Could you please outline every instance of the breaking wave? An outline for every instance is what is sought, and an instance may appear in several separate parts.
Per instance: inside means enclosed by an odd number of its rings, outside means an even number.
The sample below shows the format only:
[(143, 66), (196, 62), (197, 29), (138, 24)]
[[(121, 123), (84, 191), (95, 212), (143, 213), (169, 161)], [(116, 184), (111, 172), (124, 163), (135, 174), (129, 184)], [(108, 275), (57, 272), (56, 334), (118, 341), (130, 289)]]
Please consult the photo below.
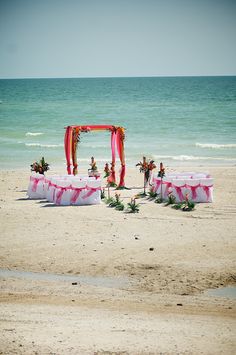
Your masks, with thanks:
[(216, 157), (204, 157), (200, 156), (184, 155), (169, 156), (165, 155), (159, 155), (161, 156), (154, 155), (154, 158), (157, 159), (166, 159), (178, 161), (190, 161), (207, 160), (212, 160), (235, 161), (236, 159), (236, 158), (232, 158)]
[(55, 148), (64, 147), (64, 145), (62, 144), (48, 144), (32, 143), (25, 143), (25, 146), (31, 147), (35, 147), (50, 148)]
[(27, 136), (39, 136), (45, 134), (41, 132), (28, 132), (24, 135)]
[(236, 144), (218, 144), (202, 143), (196, 143), (195, 146), (202, 148), (219, 149), (236, 148)]

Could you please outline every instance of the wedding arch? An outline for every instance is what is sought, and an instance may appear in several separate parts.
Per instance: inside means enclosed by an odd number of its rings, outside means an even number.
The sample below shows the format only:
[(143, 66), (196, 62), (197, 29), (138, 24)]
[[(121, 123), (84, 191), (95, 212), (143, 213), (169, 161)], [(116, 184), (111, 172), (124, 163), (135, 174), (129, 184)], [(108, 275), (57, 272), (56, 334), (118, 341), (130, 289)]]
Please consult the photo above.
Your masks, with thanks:
[[(67, 126), (66, 129), (64, 141), (66, 161), (67, 161), (67, 170), (68, 174), (72, 174), (72, 172), (75, 176), (78, 172), (77, 155), (77, 146), (80, 141), (80, 134), (89, 132), (94, 131), (111, 131), (111, 150), (112, 156), (111, 171), (110, 182), (116, 182), (115, 170), (116, 154), (116, 150), (117, 150), (121, 165), (120, 176), (120, 180), (118, 185), (119, 189), (125, 187), (124, 176), (125, 178), (125, 161), (124, 148), (125, 130), (123, 127), (111, 125), (83, 125), (81, 126), (73, 125), (71, 126)], [(73, 173), (72, 170), (72, 164), (73, 166)]]

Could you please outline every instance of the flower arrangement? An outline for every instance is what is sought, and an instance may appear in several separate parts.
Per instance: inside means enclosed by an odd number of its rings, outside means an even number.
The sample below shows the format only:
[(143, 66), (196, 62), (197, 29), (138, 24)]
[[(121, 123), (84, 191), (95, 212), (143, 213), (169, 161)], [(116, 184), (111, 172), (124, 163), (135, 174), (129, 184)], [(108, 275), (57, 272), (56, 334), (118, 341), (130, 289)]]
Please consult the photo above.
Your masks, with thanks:
[(35, 162), (29, 166), (31, 166), (31, 171), (33, 171), (37, 173), (45, 175), (44, 174), (45, 172), (49, 170), (49, 164), (45, 162), (45, 160), (43, 156), (39, 162)]
[(97, 172), (98, 169), (97, 168), (96, 162), (94, 158), (95, 157), (91, 157), (91, 163), (90, 164), (91, 168), (88, 170), (91, 172)]
[(160, 169), (158, 173), (158, 177), (159, 177), (163, 178), (165, 175), (165, 169), (163, 164), (161, 161), (160, 165)]
[(109, 165), (107, 162), (104, 167), (104, 174), (105, 172), (104, 178), (106, 178), (110, 176), (110, 172)]
[(140, 167), (139, 169), (140, 173), (143, 173), (144, 175), (144, 191), (142, 195), (143, 196), (147, 196), (146, 191), (146, 187), (150, 179), (151, 173), (152, 170), (156, 168), (156, 165), (154, 164), (154, 160), (152, 160), (148, 161), (143, 155), (143, 161), (141, 161), (135, 165)]

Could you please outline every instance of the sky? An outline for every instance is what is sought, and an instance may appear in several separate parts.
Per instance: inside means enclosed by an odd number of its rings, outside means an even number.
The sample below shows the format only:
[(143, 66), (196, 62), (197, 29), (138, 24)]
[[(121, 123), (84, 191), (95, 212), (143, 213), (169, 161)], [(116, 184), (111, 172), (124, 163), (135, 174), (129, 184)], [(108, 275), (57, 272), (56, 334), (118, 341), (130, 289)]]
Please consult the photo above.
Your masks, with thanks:
[(0, 0), (0, 78), (78, 77), (174, 76), (223, 75), (236, 75), (236, 0)]

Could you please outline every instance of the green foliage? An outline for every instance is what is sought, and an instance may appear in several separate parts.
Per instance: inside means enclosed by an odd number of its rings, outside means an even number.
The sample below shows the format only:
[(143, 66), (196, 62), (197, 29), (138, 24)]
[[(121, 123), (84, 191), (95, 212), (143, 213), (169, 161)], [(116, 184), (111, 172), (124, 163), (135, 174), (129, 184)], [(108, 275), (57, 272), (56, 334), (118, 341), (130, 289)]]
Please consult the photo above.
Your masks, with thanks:
[(148, 191), (149, 199), (153, 199), (157, 197), (157, 193), (152, 189), (150, 189), (149, 193)]
[(171, 193), (168, 195), (168, 199), (166, 205), (171, 205), (175, 204), (176, 200), (175, 195), (174, 197)]
[(195, 203), (192, 201), (186, 200), (182, 209), (184, 211), (192, 211), (195, 207)]
[(183, 203), (176, 203), (178, 204), (174, 204), (172, 207), (172, 208), (177, 210), (182, 209), (183, 205)]
[(117, 187), (117, 184), (114, 182), (109, 182), (108, 185), (110, 187)]
[(115, 199), (112, 197), (107, 197), (109, 198), (105, 198), (105, 203), (109, 205), (110, 203), (115, 202)]
[(158, 204), (160, 204), (164, 202), (164, 199), (159, 196), (160, 197), (156, 198), (154, 202)]
[(138, 213), (139, 211), (139, 207), (140, 205), (136, 203), (136, 200), (135, 199), (131, 199), (131, 202), (127, 204), (128, 206), (128, 212), (131, 213)]
[(120, 199), (120, 195), (116, 193), (115, 196), (115, 198), (110, 198), (110, 202), (108, 203), (109, 207), (113, 207), (117, 210), (122, 211), (124, 210), (124, 205)]
[(177, 210), (181, 209), (183, 211), (192, 211), (195, 207), (195, 203), (189, 200), (186, 200), (186, 201), (178, 203), (179, 204), (175, 204), (171, 207)]
[(124, 205), (121, 201), (119, 204), (115, 206), (115, 209), (119, 211), (123, 211), (124, 209)]

